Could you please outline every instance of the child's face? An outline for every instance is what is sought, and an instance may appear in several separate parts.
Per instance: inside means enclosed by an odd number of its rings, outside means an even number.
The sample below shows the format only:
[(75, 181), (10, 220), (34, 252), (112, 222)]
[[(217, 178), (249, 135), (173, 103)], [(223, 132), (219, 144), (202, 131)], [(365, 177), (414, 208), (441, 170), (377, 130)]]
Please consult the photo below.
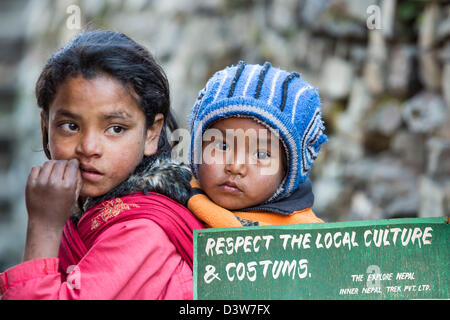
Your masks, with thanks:
[(53, 160), (67, 160), (75, 158), (79, 160), (83, 185), (80, 193), (81, 197), (93, 197), (103, 195), (128, 177), (134, 170), (144, 156), (154, 154), (157, 150), (158, 137), (163, 123), (163, 116), (159, 113), (155, 118), (155, 124), (150, 128), (146, 128), (146, 119), (144, 113), (139, 107), (135, 100), (119, 82), (110, 77), (101, 75), (91, 79), (86, 79), (80, 76), (68, 78), (63, 84), (59, 86), (53, 102), (50, 106), (48, 116), (42, 113), (41, 117), (49, 138), (49, 149)]
[[(199, 166), (199, 178), (201, 187), (215, 203), (230, 210), (236, 210), (256, 205), (262, 203), (271, 197), (281, 183), (285, 171), (281, 144), (278, 138), (264, 126), (249, 118), (227, 118), (216, 123), (207, 130), (203, 137), (202, 156), (202, 162)], [(213, 134), (207, 137), (208, 130)]]

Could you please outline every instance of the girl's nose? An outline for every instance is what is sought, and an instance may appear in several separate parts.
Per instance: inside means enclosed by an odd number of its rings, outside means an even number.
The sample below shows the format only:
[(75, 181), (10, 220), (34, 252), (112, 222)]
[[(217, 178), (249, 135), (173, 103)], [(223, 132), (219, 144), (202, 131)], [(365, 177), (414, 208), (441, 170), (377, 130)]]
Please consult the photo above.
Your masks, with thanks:
[(81, 136), (75, 152), (83, 156), (88, 157), (100, 156), (102, 152), (101, 140), (99, 136), (98, 136), (93, 132), (87, 132)]

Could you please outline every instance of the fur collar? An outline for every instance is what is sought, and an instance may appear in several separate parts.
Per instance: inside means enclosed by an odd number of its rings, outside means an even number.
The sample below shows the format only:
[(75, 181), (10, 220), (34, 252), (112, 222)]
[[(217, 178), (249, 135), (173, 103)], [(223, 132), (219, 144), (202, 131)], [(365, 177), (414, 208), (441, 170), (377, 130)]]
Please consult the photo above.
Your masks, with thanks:
[[(130, 175), (128, 179), (124, 181), (104, 195), (93, 198), (87, 198), (83, 206), (83, 212), (102, 202), (141, 191), (147, 194), (151, 192), (162, 194), (186, 206), (191, 190), (190, 182), (191, 178), (191, 171), (185, 166), (172, 160), (167, 156), (161, 156), (150, 160), (148, 165), (137, 168), (134, 173)], [(81, 216), (82, 212), (76, 214), (73, 220), (77, 222)]]

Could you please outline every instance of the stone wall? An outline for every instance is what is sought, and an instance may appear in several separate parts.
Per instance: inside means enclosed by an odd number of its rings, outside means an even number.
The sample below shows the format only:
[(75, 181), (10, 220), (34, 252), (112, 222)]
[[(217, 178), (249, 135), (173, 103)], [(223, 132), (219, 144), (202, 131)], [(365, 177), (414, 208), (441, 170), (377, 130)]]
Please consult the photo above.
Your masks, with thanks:
[(20, 261), (25, 238), (26, 212), (24, 201), (24, 186), (30, 167), (44, 162), (39, 125), (39, 115), (34, 96), (34, 83), (47, 58), (74, 35), (82, 29), (104, 28), (124, 32), (147, 47), (159, 60), (167, 72), (171, 85), (173, 107), (180, 125), (187, 126), (186, 116), (200, 89), (215, 71), (242, 59), (250, 63), (262, 63), (268, 59), (274, 66), (296, 71), (318, 88), (322, 98), (324, 118), (330, 140), (321, 153), (311, 174), (316, 198), (315, 209), (317, 215), (328, 221), (366, 220), (399, 217), (449, 216), (450, 210), (450, 1), (390, 0), (169, 0), (160, 1), (153, 0), (63, 0), (2, 0), (0, 7), (0, 271)]

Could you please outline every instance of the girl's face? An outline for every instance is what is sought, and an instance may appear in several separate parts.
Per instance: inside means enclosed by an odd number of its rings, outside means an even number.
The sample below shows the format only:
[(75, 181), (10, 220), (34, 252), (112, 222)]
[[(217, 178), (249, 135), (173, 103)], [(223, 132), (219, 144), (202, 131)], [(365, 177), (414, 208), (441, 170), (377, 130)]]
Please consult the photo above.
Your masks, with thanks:
[(99, 75), (92, 79), (86, 79), (81, 76), (68, 78), (63, 84), (59, 86), (53, 102), (49, 108), (48, 116), (42, 113), (41, 117), (49, 138), (49, 148), (52, 159), (61, 160), (78, 159), (80, 163), (80, 171), (83, 181), (80, 197), (96, 197), (104, 194), (126, 179), (134, 170), (145, 155), (149, 156), (156, 152), (160, 133), (164, 120), (162, 114), (156, 114), (154, 125), (150, 128), (146, 128), (146, 117), (135, 100), (119, 81), (105, 75)]
[(261, 204), (271, 197), (281, 183), (285, 173), (282, 147), (279, 139), (264, 126), (249, 118), (228, 118), (217, 122), (208, 129), (203, 136), (202, 156), (202, 162), (199, 166), (199, 176), (200, 184), (207, 195), (217, 204), (230, 210), (236, 210)]

